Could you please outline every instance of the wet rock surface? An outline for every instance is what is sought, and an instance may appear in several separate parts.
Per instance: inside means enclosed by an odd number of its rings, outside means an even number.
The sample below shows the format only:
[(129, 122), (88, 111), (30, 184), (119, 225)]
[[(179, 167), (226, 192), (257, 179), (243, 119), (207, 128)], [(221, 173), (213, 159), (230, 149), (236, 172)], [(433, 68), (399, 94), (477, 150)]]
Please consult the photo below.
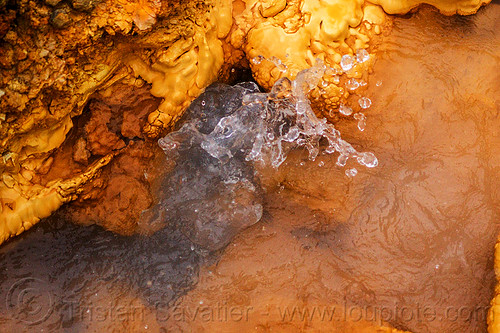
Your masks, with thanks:
[(69, 177), (79, 172), (100, 157), (107, 154), (118, 153), (113, 162), (100, 173), (99, 179), (81, 188), (80, 196), (73, 205), (64, 208), (69, 220), (84, 225), (96, 224), (115, 232), (126, 235), (137, 233), (137, 221), (142, 210), (147, 209), (153, 202), (149, 181), (146, 177), (155, 164), (155, 155), (160, 155), (161, 151), (155, 142), (147, 141), (140, 129), (146, 121), (147, 114), (157, 106), (159, 101), (150, 95), (147, 86), (131, 88), (119, 83), (110, 88), (107, 93), (95, 94), (81, 117), (75, 119), (75, 124), (61, 148), (53, 154), (53, 159), (50, 170), (37, 181), (46, 183), (59, 177)]

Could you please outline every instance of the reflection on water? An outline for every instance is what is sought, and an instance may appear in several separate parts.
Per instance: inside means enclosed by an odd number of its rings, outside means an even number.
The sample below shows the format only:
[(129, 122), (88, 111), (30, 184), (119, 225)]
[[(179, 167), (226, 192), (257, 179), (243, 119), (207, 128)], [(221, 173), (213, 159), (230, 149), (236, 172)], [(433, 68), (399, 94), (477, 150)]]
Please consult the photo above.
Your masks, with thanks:
[(117, 236), (98, 227), (80, 227), (56, 217), (37, 225), (34, 229), (0, 249), (0, 298), (0, 332), (17, 332), (39, 330), (52, 332), (69, 330), (73, 332), (106, 331), (147, 328), (149, 321), (161, 320), (166, 310), (176, 298), (191, 288), (196, 282), (199, 268), (199, 257), (192, 244), (180, 232), (166, 228), (148, 238)]
[[(442, 17), (427, 9), (409, 17), (396, 19), (394, 30), (383, 45), (367, 90), (362, 93), (374, 103), (366, 112), (366, 130), (359, 132), (356, 121), (345, 119), (336, 124), (345, 139), (357, 148), (375, 153), (379, 160), (378, 168), (368, 169), (347, 163), (347, 169), (357, 166), (358, 175), (347, 178), (344, 168), (335, 167), (336, 156), (320, 156), (312, 163), (303, 150), (292, 153), (278, 171), (261, 170), (261, 180), (268, 189), (263, 220), (239, 234), (214, 265), (204, 264), (198, 275), (199, 257), (185, 238), (173, 230), (163, 230), (149, 238), (121, 238), (94, 228), (43, 226), (8, 244), (0, 250), (1, 279), (0, 300), (0, 327), (4, 330), (86, 331), (98, 330), (227, 332), (256, 330), (292, 332), (322, 330), (344, 332), (359, 331), (368, 324), (385, 324), (418, 332), (484, 332), (485, 314), (495, 284), (492, 266), (493, 248), (498, 229), (500, 199), (500, 4), (495, 2), (471, 18)], [(56, 303), (47, 320), (29, 327), (22, 320), (44, 318), (45, 312), (35, 306)], [(44, 289), (30, 300), (30, 284)], [(18, 303), (29, 306), (24, 313), (16, 314)], [(68, 302), (77, 308), (68, 318)], [(179, 295), (174, 308), (168, 303)]]

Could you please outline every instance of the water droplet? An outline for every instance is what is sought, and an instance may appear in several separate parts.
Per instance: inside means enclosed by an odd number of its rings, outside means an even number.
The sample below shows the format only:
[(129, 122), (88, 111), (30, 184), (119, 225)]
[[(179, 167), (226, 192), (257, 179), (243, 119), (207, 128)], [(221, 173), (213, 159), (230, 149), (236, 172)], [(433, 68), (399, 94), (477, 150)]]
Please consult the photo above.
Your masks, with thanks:
[(270, 61), (275, 64), (279, 71), (283, 73), (287, 71), (288, 68), (287, 67), (280, 59), (274, 56), (270, 58)]
[(292, 142), (296, 140), (299, 137), (300, 133), (299, 129), (298, 128), (294, 126), (289, 129), (289, 131), (283, 138), (285, 141)]
[(356, 59), (358, 63), (362, 63), (368, 61), (370, 57), (369, 53), (364, 49), (358, 49), (356, 52)]
[(322, 161), (320, 161), (318, 164), (319, 167), (322, 167), (326, 164)]
[(327, 67), (325, 70), (325, 71), (324, 75), (328, 77), (328, 76), (332, 76), (336, 74), (335, 69), (331, 67)]
[(344, 167), (346, 164), (349, 157), (347, 155), (341, 154), (338, 158), (336, 164), (341, 167)]
[(353, 169), (349, 169), (345, 170), (346, 177), (347, 176), (351, 178), (356, 176), (358, 172), (356, 168), (351, 168)]
[(349, 107), (343, 104), (340, 104), (339, 108), (339, 112), (343, 115), (348, 116), (352, 114), (353, 112), (353, 110)]
[(258, 56), (253, 58), (252, 61), (253, 63), (257, 65), (261, 63), (262, 63), (262, 62), (264, 59), (265, 58), (261, 55)]
[(202, 100), (201, 105), (204, 106), (206, 105), (206, 101), (204, 100)]
[(340, 64), (343, 71), (346, 72), (352, 69), (354, 65), (354, 60), (352, 56), (348, 55), (343, 55), (345, 56), (342, 56)]
[(366, 109), (370, 107), (372, 103), (370, 99), (366, 97), (363, 97), (359, 99), (358, 102), (361, 108)]
[(355, 113), (354, 116), (355, 119), (359, 121), (358, 122), (357, 126), (360, 131), (364, 131), (366, 127), (366, 118), (364, 114), (362, 113)]
[(289, 97), (292, 93), (292, 82), (286, 77), (279, 79), (273, 86), (269, 95), (270, 98), (274, 99), (281, 98), (285, 98)]
[(382, 85), (382, 81), (380, 80), (376, 82), (376, 86), (378, 87)]
[(171, 150), (175, 149), (178, 145), (178, 143), (177, 142), (167, 138), (160, 138), (158, 141), (159, 146), (164, 150)]
[(267, 94), (263, 93), (253, 93), (251, 94), (250, 94), (243, 96), (242, 103), (244, 105), (248, 105), (256, 103), (259, 104), (263, 104), (267, 102), (268, 98)]
[(361, 154), (357, 158), (358, 163), (370, 168), (375, 167), (378, 165), (378, 160), (374, 154), (370, 152), (365, 152)]
[(366, 127), (366, 121), (362, 120), (359, 121), (357, 126), (360, 131), (364, 131)]
[(360, 84), (356, 79), (352, 78), (348, 80), (345, 85), (347, 89), (348, 89), (352, 91), (357, 90), (355, 89), (359, 88)]

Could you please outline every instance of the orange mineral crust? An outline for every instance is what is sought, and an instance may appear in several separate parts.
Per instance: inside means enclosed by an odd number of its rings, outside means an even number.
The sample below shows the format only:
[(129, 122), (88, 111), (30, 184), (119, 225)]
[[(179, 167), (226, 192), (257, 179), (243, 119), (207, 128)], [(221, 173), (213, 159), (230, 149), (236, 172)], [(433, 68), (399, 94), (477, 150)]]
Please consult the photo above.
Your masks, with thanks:
[[(351, 1), (343, 0), (263, 1), (43, 1), (0, 1), (0, 244), (1, 277), (0, 331), (17, 331), (244, 332), (500, 332), (499, 305), (500, 110), (500, 7), (497, 0), (481, 9), (482, 1)], [(297, 135), (285, 138), (296, 144), (276, 168), (248, 157), (235, 147), (254, 148), (264, 137), (255, 135), (231, 142), (235, 130), (248, 134), (235, 118), (218, 122), (232, 106), (231, 86), (210, 83), (252, 80), (236, 87), (256, 93), (241, 99), (245, 124), (262, 124), (262, 104), (284, 116), (264, 138), (274, 142), (298, 122), (286, 117), (304, 110), (309, 137), (326, 133), (342, 136), (339, 149), (326, 154), (327, 138), (300, 147)], [(20, 314), (16, 301), (32, 290), (47, 291), (48, 298), (35, 297)], [(43, 319), (34, 323), (25, 320), (36, 309), (49, 309)], [(378, 163), (365, 163), (358, 152), (371, 152)], [(300, 73), (321, 73), (312, 80), (301, 80)], [(25, 289), (26, 276), (39, 284)]]

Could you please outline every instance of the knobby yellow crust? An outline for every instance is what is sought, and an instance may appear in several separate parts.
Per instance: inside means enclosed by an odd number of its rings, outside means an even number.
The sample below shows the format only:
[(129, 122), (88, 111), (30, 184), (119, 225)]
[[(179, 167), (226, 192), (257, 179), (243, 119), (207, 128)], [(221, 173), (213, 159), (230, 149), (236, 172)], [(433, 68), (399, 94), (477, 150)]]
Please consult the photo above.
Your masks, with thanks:
[(491, 2), (491, 0), (428, 0), (424, 1), (416, 0), (369, 0), (371, 2), (382, 6), (385, 12), (389, 14), (404, 14), (424, 3), (436, 7), (442, 14), (447, 15), (459, 14), (462, 15), (470, 15), (476, 13), (481, 6)]
[[(216, 80), (224, 59), (221, 40), (231, 27), (231, 2), (213, 1), (194, 1), (184, 4), (153, 1), (110, 1), (101, 2), (94, 8), (71, 8), (63, 4), (53, 8), (46, 4), (19, 2), (19, 12), (32, 22), (31, 30), (24, 32), (12, 28), (2, 31), (4, 21), (0, 23), (0, 32), (6, 42), (0, 51), (0, 142), (0, 243), (24, 231), (44, 217), (48, 216), (64, 203), (75, 199), (80, 189), (97, 175), (100, 168), (109, 163), (114, 154), (103, 157), (106, 163), (98, 163), (84, 172), (76, 173), (68, 179), (59, 178), (45, 184), (37, 176), (48, 174), (53, 162), (52, 155), (62, 145), (73, 126), (75, 117), (80, 115), (89, 98), (97, 91), (103, 91), (117, 81), (140, 85), (141, 79), (135, 79), (134, 75), (152, 81), (152, 95), (165, 97), (165, 102), (149, 118), (145, 131), (153, 137), (172, 125), (193, 98), (199, 95), (204, 87)], [(115, 34), (135, 35), (128, 40)], [(83, 152), (90, 147), (82, 147)]]
[(487, 323), (488, 321), (488, 333), (500, 333), (500, 237), (499, 237), (495, 246), (494, 257), (494, 264), (495, 274), (498, 281), (495, 290), (495, 295), (490, 304), (490, 308), (488, 314)]
[[(310, 66), (319, 58), (332, 68), (338, 68), (342, 54), (353, 54), (359, 49), (373, 50), (372, 38), (381, 33), (390, 21), (382, 9), (389, 13), (406, 13), (422, 1), (306, 0), (206, 0), (175, 2), (148, 0), (110, 0), (73, 7), (59, 1), (33, 2), (20, 0), (17, 12), (8, 9), (0, 20), (0, 35), (5, 42), (0, 47), (0, 243), (24, 231), (42, 218), (50, 215), (64, 203), (75, 199), (83, 185), (92, 181), (103, 166), (109, 163), (115, 154), (106, 155), (82, 172), (77, 172), (67, 179), (57, 178), (43, 184), (38, 176), (50, 171), (54, 152), (61, 146), (90, 97), (117, 82), (136, 84), (146, 81), (151, 85), (151, 94), (162, 99), (157, 109), (149, 114), (143, 133), (153, 138), (170, 130), (192, 100), (233, 65), (249, 66), (257, 82), (268, 89), (282, 76), (293, 77), (301, 70)], [(310, 96), (326, 110), (333, 109), (350, 94), (339, 86), (335, 75), (330, 75), (321, 89), (314, 90)], [(487, 1), (436, 1), (427, 1), (446, 14), (471, 14)], [(359, 78), (371, 62), (355, 66), (348, 76)], [(14, 25), (17, 15), (27, 21), (22, 31)]]
[[(245, 52), (254, 77), (261, 86), (269, 90), (279, 78), (286, 76), (293, 79), (298, 72), (315, 64), (318, 58), (335, 71), (340, 71), (341, 55), (355, 56), (356, 50), (363, 49), (370, 50), (372, 37), (381, 33), (388, 20), (380, 7), (372, 5), (361, 0), (309, 0), (302, 2), (292, 2), (273, 17), (261, 17), (255, 24), (255, 18), (259, 12), (265, 11), (263, 3), (254, 1), (247, 1), (246, 11), (236, 18), (236, 25), (240, 31), (234, 32), (245, 36), (245, 42), (241, 46)], [(311, 94), (314, 103), (319, 103), (325, 114), (335, 109), (341, 100), (349, 97), (349, 92), (340, 87), (338, 75), (334, 72), (325, 76), (320, 89), (315, 89)], [(362, 73), (366, 73), (372, 62), (368, 61), (357, 65), (347, 73), (347, 78), (361, 78)]]
[(83, 185), (90, 181), (97, 176), (101, 168), (109, 163), (112, 159), (114, 155), (107, 155), (94, 163), (83, 173), (75, 177), (63, 180), (59, 179), (50, 182), (43, 186), (37, 184), (25, 187), (11, 179), (9, 185), (8, 174), (4, 179), (4, 186), (2, 189), (2, 205), (8, 208), (3, 210), (2, 215), (2, 222), (0, 225), (0, 242), (3, 242), (10, 237), (17, 235), (29, 229), (41, 219), (49, 216), (64, 203), (75, 199)]
[[(152, 85), (151, 94), (157, 97), (162, 97), (163, 101), (156, 111), (152, 112), (149, 116), (145, 131), (151, 136), (155, 137), (166, 128), (171, 127), (194, 98), (201, 94), (204, 88), (216, 80), (224, 61), (224, 54), (222, 46), (222, 39), (226, 37), (232, 24), (232, 0), (217, 0), (209, 12), (197, 13), (196, 24), (186, 28), (189, 33), (179, 38), (179, 33), (172, 34), (168, 29), (160, 29), (155, 32), (156, 35), (163, 34), (162, 38), (173, 40), (167, 47), (159, 50), (145, 60), (138, 55), (134, 54), (127, 55), (123, 60), (132, 69), (135, 76), (140, 77)], [(154, 46), (155, 39), (151, 40), (149, 35), (142, 42), (146, 45)]]

